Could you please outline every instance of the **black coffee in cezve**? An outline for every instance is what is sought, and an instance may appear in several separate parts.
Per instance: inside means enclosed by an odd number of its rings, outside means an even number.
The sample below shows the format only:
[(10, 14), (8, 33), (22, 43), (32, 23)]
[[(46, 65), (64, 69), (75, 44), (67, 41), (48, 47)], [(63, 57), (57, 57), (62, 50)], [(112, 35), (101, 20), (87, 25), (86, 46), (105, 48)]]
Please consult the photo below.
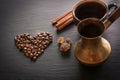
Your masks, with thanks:
[(88, 38), (92, 38), (97, 37), (101, 35), (103, 31), (100, 26), (98, 26), (94, 24), (90, 23), (91, 24), (86, 25), (81, 28), (78, 29), (80, 34), (83, 36)]
[(87, 18), (92, 17), (100, 19), (101, 18), (104, 16), (107, 10), (106, 9), (104, 6), (96, 2), (90, 2), (83, 4), (79, 6), (80, 7), (76, 10), (76, 14), (75, 14), (77, 18), (81, 20)]

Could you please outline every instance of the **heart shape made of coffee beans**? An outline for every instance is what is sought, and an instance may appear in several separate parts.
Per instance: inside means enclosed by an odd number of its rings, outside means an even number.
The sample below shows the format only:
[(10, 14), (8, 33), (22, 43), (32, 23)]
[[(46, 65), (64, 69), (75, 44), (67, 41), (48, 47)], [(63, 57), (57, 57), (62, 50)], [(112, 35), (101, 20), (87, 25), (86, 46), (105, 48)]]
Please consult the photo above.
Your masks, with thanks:
[(28, 33), (20, 34), (21, 35), (16, 35), (14, 41), (15, 39), (15, 43), (18, 49), (22, 51), (25, 55), (25, 56), (29, 57), (32, 61), (36, 61), (37, 59), (44, 51), (48, 46), (51, 42), (52, 43), (53, 38), (51, 34), (47, 32), (41, 32), (43, 33), (39, 33), (33, 37)]

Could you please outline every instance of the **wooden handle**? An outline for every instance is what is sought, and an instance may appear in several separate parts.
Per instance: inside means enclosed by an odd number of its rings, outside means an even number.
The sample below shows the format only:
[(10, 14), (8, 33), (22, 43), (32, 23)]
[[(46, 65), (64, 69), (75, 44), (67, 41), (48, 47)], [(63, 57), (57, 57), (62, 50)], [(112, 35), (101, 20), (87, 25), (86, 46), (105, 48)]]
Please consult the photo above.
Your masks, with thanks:
[(116, 19), (120, 17), (120, 7), (118, 7), (112, 14), (108, 19), (112, 24)]

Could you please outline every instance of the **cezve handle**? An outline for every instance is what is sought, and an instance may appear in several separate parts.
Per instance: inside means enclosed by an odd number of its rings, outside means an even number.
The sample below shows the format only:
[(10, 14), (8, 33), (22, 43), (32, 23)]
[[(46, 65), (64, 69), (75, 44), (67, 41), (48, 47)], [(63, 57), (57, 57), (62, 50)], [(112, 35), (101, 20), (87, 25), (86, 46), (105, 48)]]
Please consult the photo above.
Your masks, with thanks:
[(118, 7), (111, 15), (108, 19), (112, 24), (116, 19), (120, 17), (120, 7)]
[(113, 11), (111, 15), (104, 21), (104, 26), (105, 24), (106, 29), (118, 18), (120, 17), (120, 7), (117, 8), (117, 9)]

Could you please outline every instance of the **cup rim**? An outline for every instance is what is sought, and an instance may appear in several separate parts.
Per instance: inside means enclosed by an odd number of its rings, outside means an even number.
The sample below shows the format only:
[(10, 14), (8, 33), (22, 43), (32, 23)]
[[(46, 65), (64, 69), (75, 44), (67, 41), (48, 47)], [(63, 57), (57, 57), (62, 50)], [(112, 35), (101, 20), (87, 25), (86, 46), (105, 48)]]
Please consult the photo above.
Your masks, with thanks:
[[(95, 39), (101, 36), (104, 32), (106, 28), (105, 27), (103, 23), (103, 22), (96, 18), (87, 18), (81, 21), (77, 24), (77, 30), (79, 34), (82, 38), (89, 39)], [(97, 22), (95, 23), (99, 23), (99, 26), (100, 24), (103, 28), (103, 29), (100, 35), (93, 37), (88, 37), (81, 35), (78, 28), (79, 28), (80, 24), (81, 24), (86, 21), (94, 21), (94, 23)]]
[(82, 21), (79, 19), (78, 20), (78, 16), (77, 18), (75, 13), (77, 9), (79, 6), (79, 5), (83, 5), (83, 4), (91, 2), (95, 2), (100, 4), (104, 6), (106, 10), (106, 12), (102, 18), (100, 19), (103, 19), (108, 11), (108, 7), (106, 3), (102, 1), (98, 0), (85, 0), (78, 2), (73, 8), (73, 9), (72, 13), (74, 18), (78, 21)]

